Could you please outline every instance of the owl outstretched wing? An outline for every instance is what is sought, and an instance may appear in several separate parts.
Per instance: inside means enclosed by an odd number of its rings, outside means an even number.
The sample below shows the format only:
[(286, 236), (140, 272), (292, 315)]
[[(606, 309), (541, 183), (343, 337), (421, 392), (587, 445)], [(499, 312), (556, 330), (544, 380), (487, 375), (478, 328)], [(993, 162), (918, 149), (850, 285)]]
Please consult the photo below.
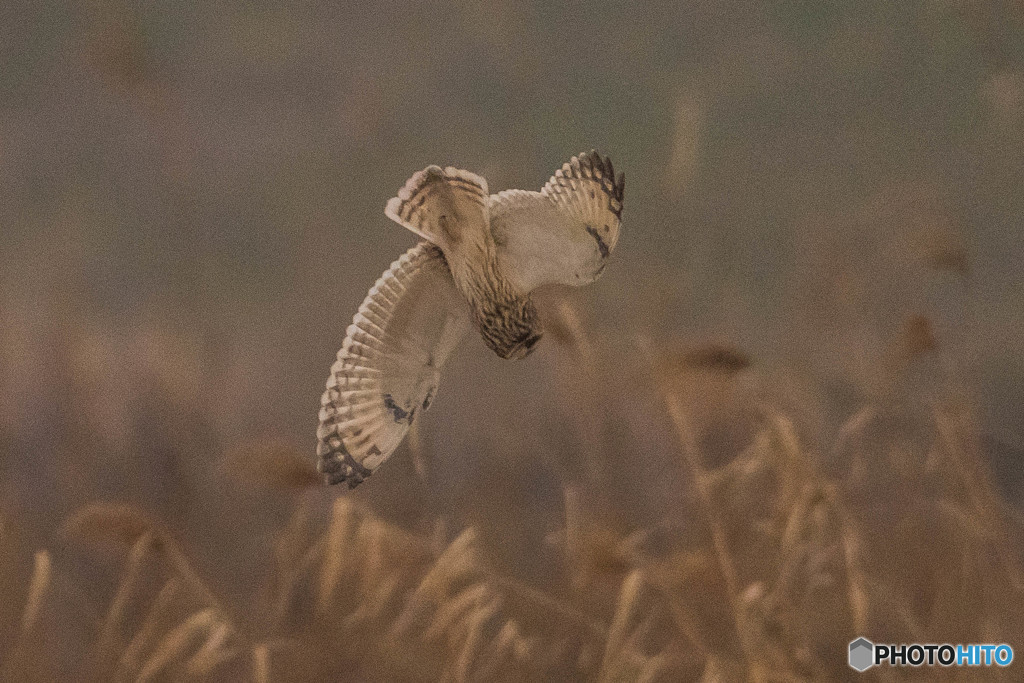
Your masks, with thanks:
[(624, 192), (624, 173), (616, 176), (611, 160), (592, 151), (574, 157), (557, 171), (540, 191), (508, 190), (489, 197), (490, 224), (497, 248), (499, 264), (518, 288), (526, 293), (543, 284), (558, 283), (578, 286), (592, 282), (603, 272), (608, 257), (618, 242)]
[(423, 241), (394, 262), (370, 290), (347, 330), (347, 336), (331, 370), (321, 402), (318, 433), (318, 468), (329, 485), (347, 481), (350, 488), (357, 486), (390, 456), (420, 413), (428, 409), (437, 391), (441, 367), (469, 328), (469, 307), (454, 286), (448, 266), (439, 248)]

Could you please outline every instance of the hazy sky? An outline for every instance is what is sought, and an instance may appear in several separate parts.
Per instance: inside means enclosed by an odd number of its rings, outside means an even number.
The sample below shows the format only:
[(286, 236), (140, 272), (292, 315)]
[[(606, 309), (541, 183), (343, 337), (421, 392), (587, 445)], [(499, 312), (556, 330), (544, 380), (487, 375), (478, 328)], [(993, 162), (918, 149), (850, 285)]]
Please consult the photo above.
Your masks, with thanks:
[(96, 2), (5, 2), (0, 10), (0, 285), (9, 325), (61, 320), (98, 332), (153, 327), (207, 364), (194, 371), (215, 371), (240, 393), (210, 399), (227, 434), (248, 429), (310, 440), (322, 381), (352, 313), (377, 275), (416, 239), (383, 216), (383, 205), (412, 172), (430, 163), (455, 164), (486, 175), (492, 188), (538, 188), (569, 155), (596, 146), (627, 174), (624, 232), (603, 282), (575, 294), (600, 335), (615, 339), (645, 328), (658, 339), (728, 339), (765, 360), (840, 375), (863, 363), (854, 349), (883, 349), (911, 314), (931, 317), (954, 375), (977, 389), (993, 426), (1012, 433), (1021, 419), (1024, 311), (1019, 264), (1024, 260), (1024, 8), (1009, 2), (768, 2), (557, 3), (543, 2), (227, 4)]

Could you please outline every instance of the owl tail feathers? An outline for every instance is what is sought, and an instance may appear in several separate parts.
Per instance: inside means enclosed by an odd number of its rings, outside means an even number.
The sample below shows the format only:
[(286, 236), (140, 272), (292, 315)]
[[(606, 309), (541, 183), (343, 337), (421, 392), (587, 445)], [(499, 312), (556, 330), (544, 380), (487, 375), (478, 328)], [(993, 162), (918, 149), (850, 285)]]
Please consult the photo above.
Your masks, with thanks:
[(460, 231), (466, 223), (487, 224), (488, 189), (486, 180), (476, 174), (452, 167), (442, 168), (436, 165), (432, 165), (412, 175), (394, 197), (388, 201), (384, 212), (388, 217), (430, 242), (444, 249), (460, 241)]

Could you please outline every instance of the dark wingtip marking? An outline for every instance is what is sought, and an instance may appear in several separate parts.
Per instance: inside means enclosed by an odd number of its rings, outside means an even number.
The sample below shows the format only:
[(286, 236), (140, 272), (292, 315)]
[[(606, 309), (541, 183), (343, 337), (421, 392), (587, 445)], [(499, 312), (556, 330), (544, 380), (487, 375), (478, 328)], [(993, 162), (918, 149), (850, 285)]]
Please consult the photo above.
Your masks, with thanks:
[[(329, 437), (321, 438), (316, 447), (316, 471), (324, 475), (324, 482), (331, 485), (347, 481), (349, 488), (354, 488), (372, 474), (373, 470), (368, 469), (355, 460), (345, 447), (345, 443), (336, 433)], [(382, 455), (376, 444), (371, 443), (366, 455), (375, 456)]]
[[(339, 439), (336, 445), (321, 441), (321, 445), (327, 452), (321, 452), (317, 465), (317, 469), (323, 476), (326, 485), (335, 485), (347, 481), (350, 489), (361, 483), (372, 474), (372, 471), (358, 463)], [(371, 445), (368, 454), (373, 455), (379, 455), (380, 451), (375, 445)]]
[(621, 173), (616, 177), (613, 164), (609, 156), (603, 156), (593, 148), (591, 151), (580, 154), (570, 162), (571, 172), (575, 177), (586, 178), (587, 176), (583, 169), (589, 170), (591, 178), (599, 181), (603, 190), (610, 198), (610, 209), (617, 217), (621, 218), (622, 207), (624, 195), (625, 174)]

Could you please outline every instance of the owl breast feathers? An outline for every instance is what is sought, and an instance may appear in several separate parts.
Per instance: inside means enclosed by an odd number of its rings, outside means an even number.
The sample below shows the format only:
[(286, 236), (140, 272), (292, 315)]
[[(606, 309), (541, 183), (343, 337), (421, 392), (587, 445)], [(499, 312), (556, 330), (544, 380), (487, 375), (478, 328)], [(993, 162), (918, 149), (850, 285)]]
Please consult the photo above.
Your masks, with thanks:
[(572, 158), (539, 191), (509, 190), (489, 195), (486, 179), (467, 171), (431, 166), (414, 174), (387, 204), (385, 214), (424, 239), (394, 262), (373, 286), (353, 319), (329, 376), (321, 402), (318, 435), (318, 468), (330, 485), (346, 481), (351, 488), (359, 484), (393, 453), (418, 415), (427, 410), (437, 393), (441, 367), (469, 329), (476, 327), (486, 345), (503, 359), (520, 359), (532, 352), (544, 333), (529, 293), (544, 284), (584, 285), (598, 279), (618, 241), (623, 202), (624, 174), (615, 175), (611, 160), (592, 151)]

